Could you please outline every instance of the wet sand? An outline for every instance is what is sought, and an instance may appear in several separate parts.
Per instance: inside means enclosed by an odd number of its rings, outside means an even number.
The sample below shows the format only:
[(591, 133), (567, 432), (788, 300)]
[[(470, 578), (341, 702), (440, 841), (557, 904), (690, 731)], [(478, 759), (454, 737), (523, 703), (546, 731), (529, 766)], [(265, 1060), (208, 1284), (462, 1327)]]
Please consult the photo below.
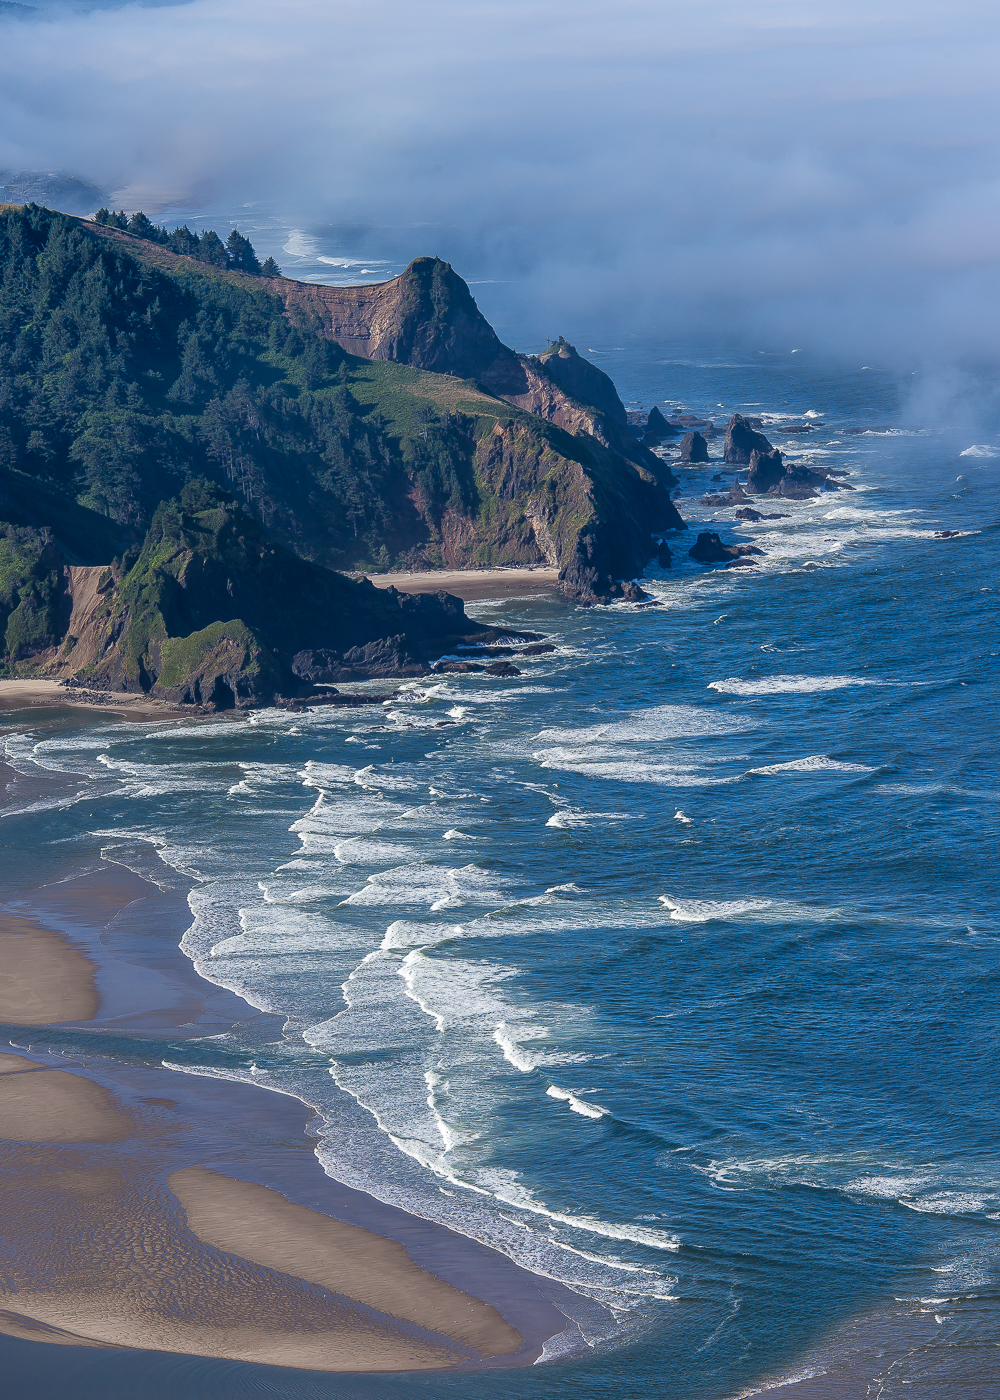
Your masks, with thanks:
[(8, 913), (0, 913), (0, 1021), (32, 1026), (91, 1020), (97, 1012), (98, 998), (94, 978), (95, 966), (85, 954), (66, 939), (40, 926), (37, 922)]
[(182, 709), (166, 702), (139, 695), (82, 691), (65, 687), (55, 680), (32, 678), (26, 679), (0, 680), (0, 709), (12, 710), (45, 706), (68, 706), (99, 711), (134, 720), (176, 719), (192, 712), (192, 707)]
[[(304, 1130), (311, 1112), (297, 1101), (250, 1085), (74, 1054), (62, 1029), (74, 1021), (132, 1035), (140, 1052), (151, 1035), (197, 1039), (241, 1019), (272, 1040), (281, 1022), (202, 980), (176, 947), (190, 916), (181, 892), (160, 891), (121, 867), (107, 867), (42, 889), (7, 912), (6, 937), (14, 944), (22, 1005), (32, 1003), (33, 1020), (19, 1016), (15, 993), (2, 1006), (12, 1047), (0, 1055), (0, 1213), (5, 1223), (5, 1269), (0, 1281), (0, 1333), (27, 1341), (74, 1346), (139, 1349), (317, 1371), (387, 1372), (532, 1363), (546, 1338), (567, 1327), (566, 1317), (552, 1301), (560, 1291), (481, 1246), (334, 1182), (323, 1174)], [(46, 1038), (33, 1033), (26, 1049), (15, 1027), (42, 1025), (41, 1008), (61, 1015), (62, 1054), (47, 1053)]]
[(547, 567), (481, 570), (449, 570), (369, 575), (372, 583), (381, 588), (395, 587), (402, 592), (425, 593), (445, 591), (468, 601), (502, 598), (537, 591), (550, 591), (558, 588), (558, 569)]

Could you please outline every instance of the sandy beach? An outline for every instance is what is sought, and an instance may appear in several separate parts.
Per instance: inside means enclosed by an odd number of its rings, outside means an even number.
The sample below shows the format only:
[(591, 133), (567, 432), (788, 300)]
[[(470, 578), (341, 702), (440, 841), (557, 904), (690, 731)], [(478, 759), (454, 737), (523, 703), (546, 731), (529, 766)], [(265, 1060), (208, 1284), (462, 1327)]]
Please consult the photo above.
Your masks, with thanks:
[(368, 576), (377, 587), (386, 588), (393, 586), (402, 592), (419, 593), (431, 593), (443, 590), (467, 601), (483, 600), (515, 596), (530, 592), (555, 590), (558, 586), (558, 569), (548, 567), (470, 570), (445, 570), (429, 572), (374, 574)]
[(325, 1178), (303, 1132), (311, 1111), (294, 1100), (253, 1086), (106, 1061), (90, 1066), (85, 1055), (50, 1054), (36, 1032), (23, 1047), (15, 1027), (81, 1024), (200, 1037), (238, 1019), (276, 1021), (199, 978), (176, 945), (187, 918), (186, 901), (118, 867), (106, 867), (39, 891), (5, 911), (0, 929), (0, 1011), (11, 1045), (0, 1056), (0, 1184), (8, 1255), (0, 1288), (0, 1333), (38, 1343), (165, 1352), (319, 1371), (396, 1372), (502, 1364), (531, 1364), (546, 1337), (566, 1326), (565, 1316), (534, 1286), (540, 1281), (484, 1248)]
[(11, 710), (44, 706), (64, 705), (114, 714), (136, 720), (178, 718), (191, 713), (192, 707), (182, 708), (141, 695), (95, 692), (63, 686), (59, 681), (36, 678), (0, 680), (0, 709)]

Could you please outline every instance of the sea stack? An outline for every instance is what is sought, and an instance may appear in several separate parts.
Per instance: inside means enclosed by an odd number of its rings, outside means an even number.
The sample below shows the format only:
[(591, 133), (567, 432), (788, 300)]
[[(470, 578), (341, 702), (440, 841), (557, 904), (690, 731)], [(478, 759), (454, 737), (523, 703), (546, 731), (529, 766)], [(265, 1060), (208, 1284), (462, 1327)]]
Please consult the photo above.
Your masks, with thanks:
[(766, 453), (754, 448), (750, 456), (747, 489), (752, 495), (762, 495), (779, 486), (785, 474), (785, 467), (781, 452), (776, 448)]
[(707, 463), (709, 458), (706, 438), (698, 430), (691, 430), (684, 437), (680, 445), (680, 461), (692, 463)]
[(645, 429), (645, 435), (658, 439), (663, 439), (676, 436), (678, 431), (676, 427), (668, 423), (658, 407), (654, 405), (649, 413)]
[(739, 414), (734, 414), (727, 426), (724, 450), (724, 462), (734, 465), (749, 465), (754, 449), (762, 454), (771, 454), (774, 450), (772, 445), (763, 433), (756, 430), (747, 418)]

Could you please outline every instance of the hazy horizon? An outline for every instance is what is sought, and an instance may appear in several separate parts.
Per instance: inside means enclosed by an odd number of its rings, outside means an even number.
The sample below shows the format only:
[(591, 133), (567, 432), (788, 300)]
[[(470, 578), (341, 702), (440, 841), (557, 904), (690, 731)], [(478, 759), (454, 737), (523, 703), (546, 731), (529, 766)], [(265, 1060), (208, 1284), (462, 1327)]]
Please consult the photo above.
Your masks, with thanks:
[(444, 256), (473, 284), (495, 318), (532, 336), (587, 325), (607, 333), (718, 338), (878, 363), (898, 371), (991, 366), (1000, 356), (995, 304), (1000, 288), (996, 162), (995, 19), (984, 5), (765, 3), (749, 9), (714, 0), (696, 8), (648, 3), (461, 6), (446, 0), (418, 9), (383, 0), (362, 10), (301, 0), (281, 8), (193, 0), (183, 5), (80, 7), (48, 4), (3, 24), (0, 167), (62, 171), (106, 189), (116, 203), (156, 214), (258, 205), (285, 227), (350, 250), (359, 281), (390, 274), (421, 252)]

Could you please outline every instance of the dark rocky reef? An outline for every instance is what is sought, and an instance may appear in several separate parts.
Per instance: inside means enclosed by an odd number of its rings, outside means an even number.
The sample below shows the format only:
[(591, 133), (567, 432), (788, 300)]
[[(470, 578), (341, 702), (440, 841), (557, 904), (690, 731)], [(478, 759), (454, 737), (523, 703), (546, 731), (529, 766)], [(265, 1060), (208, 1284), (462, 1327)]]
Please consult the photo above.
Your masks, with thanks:
[(790, 517), (785, 513), (763, 513), (747, 506), (734, 512), (734, 518), (740, 520), (755, 522), (766, 519), (785, 519)]

